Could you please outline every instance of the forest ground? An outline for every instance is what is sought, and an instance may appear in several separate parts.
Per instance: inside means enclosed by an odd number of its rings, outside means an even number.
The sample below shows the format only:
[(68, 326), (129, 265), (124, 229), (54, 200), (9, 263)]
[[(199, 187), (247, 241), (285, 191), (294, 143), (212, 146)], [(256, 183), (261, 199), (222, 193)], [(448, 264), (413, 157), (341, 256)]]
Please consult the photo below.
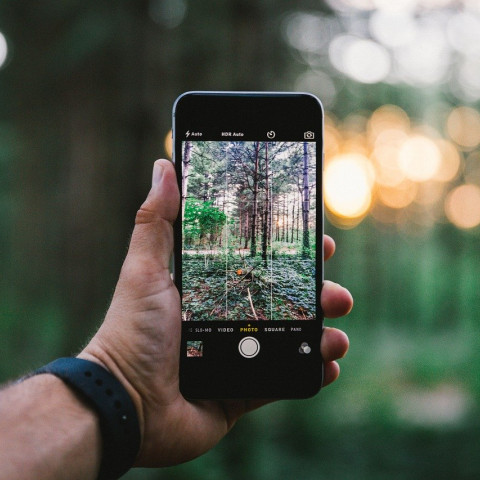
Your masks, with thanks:
[(315, 261), (310, 258), (300, 258), (290, 255), (277, 256), (269, 260), (266, 267), (260, 255), (255, 257), (232, 255), (210, 255), (202, 251), (200, 254), (183, 254), (183, 320), (244, 320), (248, 321), (263, 320), (300, 320), (313, 319), (316, 307), (315, 294)]

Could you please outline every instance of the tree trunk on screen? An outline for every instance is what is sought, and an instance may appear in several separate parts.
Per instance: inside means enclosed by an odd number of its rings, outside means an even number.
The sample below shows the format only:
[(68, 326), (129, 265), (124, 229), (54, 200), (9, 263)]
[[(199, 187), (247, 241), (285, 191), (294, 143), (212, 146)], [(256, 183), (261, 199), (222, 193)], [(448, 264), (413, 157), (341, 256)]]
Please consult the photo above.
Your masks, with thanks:
[(185, 142), (185, 143), (182, 161), (182, 221), (184, 220), (185, 212), (185, 206), (187, 197), (188, 189), (188, 178), (190, 166), (191, 152), (192, 145), (190, 141)]
[(293, 200), (292, 208), (291, 225), (291, 236), (290, 243), (294, 243), (294, 234), (295, 216), (295, 203), (296, 197), (294, 197)]
[(255, 142), (255, 157), (254, 161), (253, 184), (253, 194), (252, 207), (251, 230), (251, 240), (250, 253), (253, 258), (256, 254), (256, 227), (258, 211), (258, 178), (259, 156), (259, 142)]
[(303, 245), (302, 253), (304, 256), (308, 256), (310, 248), (309, 227), (310, 194), (309, 187), (309, 178), (308, 174), (309, 162), (308, 155), (307, 144), (308, 143), (304, 142), (303, 147), (303, 171), (302, 178), (303, 176), (302, 201), (302, 210), (303, 232)]
[(266, 267), (267, 265), (267, 251), (270, 238), (269, 237), (270, 206), (269, 177), (268, 145), (267, 142), (265, 145), (265, 195), (264, 210), (262, 230), (263, 230), (262, 239), (262, 258)]

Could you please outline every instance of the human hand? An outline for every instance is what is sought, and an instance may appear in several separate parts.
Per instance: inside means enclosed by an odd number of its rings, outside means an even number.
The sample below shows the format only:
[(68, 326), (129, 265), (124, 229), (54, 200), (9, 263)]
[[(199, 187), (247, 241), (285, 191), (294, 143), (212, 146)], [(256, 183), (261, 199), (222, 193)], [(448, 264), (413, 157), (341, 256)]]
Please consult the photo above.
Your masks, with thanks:
[[(194, 458), (214, 446), (232, 427), (241, 415), (268, 402), (256, 400), (204, 401), (188, 401), (179, 392), (179, 355), (181, 331), (181, 311), (179, 294), (170, 276), (169, 263), (173, 248), (173, 225), (179, 209), (179, 195), (175, 171), (170, 161), (158, 159), (154, 167), (151, 191), (137, 214), (130, 244), (109, 310), (101, 327), (79, 356), (101, 364), (113, 373), (123, 384), (130, 394), (138, 411), (142, 440), (136, 466), (164, 466), (177, 464)], [(338, 378), (339, 368), (336, 360), (344, 356), (348, 349), (348, 338), (342, 331), (332, 328), (325, 328), (321, 343), (321, 351), (325, 366), (324, 386)], [(322, 289), (321, 302), (325, 316), (333, 318), (348, 314), (353, 303), (350, 293), (339, 285), (326, 281)], [(335, 247), (333, 240), (325, 235), (324, 242), (325, 260), (333, 255)]]

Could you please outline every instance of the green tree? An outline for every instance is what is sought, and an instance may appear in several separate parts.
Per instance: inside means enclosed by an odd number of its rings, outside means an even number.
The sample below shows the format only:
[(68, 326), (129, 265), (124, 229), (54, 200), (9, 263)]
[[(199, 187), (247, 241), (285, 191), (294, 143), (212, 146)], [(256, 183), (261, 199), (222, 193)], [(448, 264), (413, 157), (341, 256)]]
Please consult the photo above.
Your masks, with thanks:
[(225, 213), (221, 211), (218, 207), (214, 206), (212, 201), (203, 202), (193, 199), (187, 199), (185, 204), (184, 233), (184, 245), (205, 246), (207, 243), (212, 249), (219, 237), (226, 222), (227, 217)]

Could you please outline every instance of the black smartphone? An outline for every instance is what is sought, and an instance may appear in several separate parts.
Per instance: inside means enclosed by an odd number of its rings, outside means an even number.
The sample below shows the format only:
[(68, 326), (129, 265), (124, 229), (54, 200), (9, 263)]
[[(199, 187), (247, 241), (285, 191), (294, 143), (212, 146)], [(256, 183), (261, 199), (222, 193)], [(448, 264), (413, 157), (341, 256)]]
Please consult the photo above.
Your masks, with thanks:
[(181, 195), (181, 209), (175, 227), (174, 277), (182, 300), (182, 337), (180, 355), (180, 390), (185, 397), (194, 399), (305, 398), (318, 392), (323, 382), (323, 365), (320, 350), (323, 320), (320, 298), (323, 279), (323, 205), (322, 196), (323, 108), (315, 96), (304, 93), (230, 92), (187, 92), (176, 100), (173, 113), (174, 158)]

